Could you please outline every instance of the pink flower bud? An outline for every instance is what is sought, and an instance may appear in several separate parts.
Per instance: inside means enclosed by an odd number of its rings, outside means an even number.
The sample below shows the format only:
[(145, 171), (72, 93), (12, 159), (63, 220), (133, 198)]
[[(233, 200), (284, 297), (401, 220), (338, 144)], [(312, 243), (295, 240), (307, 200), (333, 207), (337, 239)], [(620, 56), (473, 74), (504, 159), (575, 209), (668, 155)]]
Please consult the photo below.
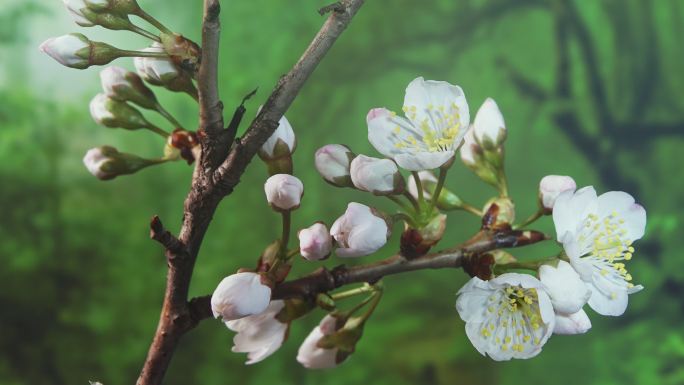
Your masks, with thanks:
[(340, 187), (353, 187), (350, 174), (350, 164), (355, 155), (347, 146), (336, 144), (328, 144), (317, 150), (315, 156), (315, 166), (321, 176), (330, 184)]
[(371, 254), (378, 250), (386, 244), (390, 230), (386, 221), (382, 218), (376, 215), (370, 207), (358, 203), (352, 202), (348, 206), (344, 215), (337, 219), (331, 227), (331, 234), (336, 241), (339, 247), (336, 251), (336, 254), (341, 257), (357, 257)]
[(351, 162), (350, 171), (352, 181), (355, 187), (361, 190), (370, 192), (376, 195), (389, 195), (401, 193), (405, 186), (405, 182), (394, 161), (387, 159), (382, 159), (359, 155)]
[(576, 188), (576, 184), (572, 177), (567, 176), (549, 175), (541, 179), (539, 187), (539, 196), (542, 207), (547, 210), (552, 210), (557, 197), (564, 191), (574, 191)]
[(330, 255), (332, 247), (332, 239), (327, 227), (322, 223), (315, 223), (308, 228), (303, 229), (299, 231), (298, 236), (300, 244), (300, 252), (303, 258), (310, 260), (321, 260), (326, 258)]
[(318, 346), (319, 341), (325, 336), (333, 334), (336, 330), (337, 319), (327, 314), (306, 338), (298, 350), (297, 361), (302, 364), (305, 368), (312, 369), (324, 369), (336, 367), (338, 364), (336, 359), (338, 350), (337, 348), (325, 349)]
[(73, 68), (82, 69), (87, 68), (89, 64), (88, 56), (90, 51), (90, 43), (88, 39), (81, 34), (68, 34), (62, 36), (48, 39), (40, 45), (40, 50), (50, 56), (62, 65)]
[(303, 193), (303, 183), (297, 178), (288, 174), (276, 174), (267, 179), (265, 186), (265, 191), (268, 202), (276, 211), (287, 211), (295, 209), (299, 207)]
[(284, 115), (280, 120), (277, 128), (265, 143), (264, 143), (259, 151), (259, 156), (265, 161), (277, 159), (283, 157), (289, 157), (295, 151), (296, 145), (296, 139), (294, 131), (291, 125)]
[(263, 283), (261, 275), (250, 272), (243, 272), (231, 275), (223, 279), (216, 288), (211, 299), (211, 304), (214, 317), (227, 321), (238, 319), (248, 316), (262, 313), (267, 307), (269, 303), (271, 295), (271, 288)]

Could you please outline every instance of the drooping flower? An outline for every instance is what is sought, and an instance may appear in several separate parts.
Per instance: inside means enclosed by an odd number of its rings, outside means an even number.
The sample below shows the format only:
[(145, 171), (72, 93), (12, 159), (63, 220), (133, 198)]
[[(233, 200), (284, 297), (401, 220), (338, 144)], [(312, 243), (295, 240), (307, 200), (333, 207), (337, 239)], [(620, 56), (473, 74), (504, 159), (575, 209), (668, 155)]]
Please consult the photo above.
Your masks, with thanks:
[(539, 278), (551, 300), (556, 316), (556, 322), (554, 333), (559, 334), (577, 334), (587, 332), (591, 327), (591, 323), (588, 317), (582, 308), (587, 302), (591, 295), (590, 290), (570, 264), (561, 259), (556, 267), (547, 264), (543, 265), (539, 268)]
[(332, 248), (332, 238), (325, 224), (318, 222), (307, 228), (300, 230), (298, 234), (300, 251), (301, 256), (308, 260), (321, 260), (326, 258), (330, 255)]
[(646, 223), (646, 211), (641, 205), (637, 204), (632, 196), (624, 192), (615, 191), (605, 193), (597, 197), (596, 192), (590, 185), (575, 192), (567, 191), (560, 194), (556, 200), (553, 210), (553, 217), (558, 241), (562, 243), (570, 262), (592, 293), (588, 303), (598, 314), (616, 316), (623, 314), (628, 304), (628, 295), (642, 290), (644, 286), (632, 284), (632, 276), (628, 272), (624, 262), (631, 260), (634, 252), (633, 242), (643, 236)]
[(472, 130), (475, 139), (484, 149), (494, 149), (502, 145), (505, 140), (507, 133), (503, 117), (495, 101), (491, 98), (487, 98), (478, 111), (475, 117)]
[(576, 185), (574, 179), (568, 176), (548, 175), (541, 179), (539, 186), (539, 196), (542, 207), (546, 210), (552, 210), (558, 195), (565, 191), (575, 191)]
[(302, 364), (305, 368), (312, 369), (323, 369), (336, 367), (338, 365), (337, 358), (338, 348), (326, 349), (318, 346), (319, 341), (325, 336), (333, 334), (336, 330), (337, 319), (327, 314), (306, 338), (298, 350), (297, 361)]
[(376, 195), (388, 195), (400, 193), (404, 190), (405, 182), (401, 175), (395, 162), (389, 159), (382, 159), (359, 155), (351, 162), (350, 169), (350, 173), (352, 181), (355, 187), (364, 191), (370, 192)]
[(459, 292), (456, 307), (460, 316), (466, 323), (466, 334), (479, 353), (488, 355), (496, 361), (531, 358), (538, 354), (554, 330), (555, 317), (551, 301), (545, 291), (541, 282), (530, 275), (514, 273), (506, 273), (486, 282), (474, 276)]
[(348, 204), (346, 212), (333, 223), (330, 232), (333, 237), (339, 246), (336, 250), (336, 254), (341, 257), (357, 257), (371, 254), (378, 250), (385, 245), (389, 236), (389, 228), (386, 221), (382, 218), (375, 214), (371, 208), (362, 204), (352, 202)]
[(276, 317), (286, 305), (283, 300), (275, 300), (270, 302), (268, 306), (263, 312), (245, 317), (240, 319), (227, 321), (225, 323), (230, 330), (237, 332), (233, 340), (234, 345), (232, 351), (238, 353), (247, 353), (247, 365), (258, 363), (271, 355), (281, 347), (286, 337), (290, 324), (281, 322)]
[(299, 207), (303, 193), (303, 184), (298, 178), (288, 174), (277, 174), (268, 178), (264, 187), (268, 203), (275, 209), (279, 211), (287, 211), (295, 209)]
[(315, 166), (320, 175), (330, 184), (340, 187), (349, 187), (353, 186), (350, 173), (350, 168), (351, 162), (355, 155), (347, 146), (336, 144), (328, 144), (317, 150), (315, 154)]
[(461, 88), (442, 81), (425, 80), (419, 76), (407, 86), (403, 108), (406, 118), (384, 108), (373, 108), (367, 116), (369, 142), (382, 154), (395, 160), (399, 166), (411, 171), (427, 170), (437, 168), (448, 162), (462, 143), (468, 128), (470, 116), (465, 96)]
[(226, 277), (219, 283), (212, 296), (211, 301), (212, 311), (215, 318), (220, 318), (224, 321), (236, 320), (247, 316), (259, 314), (265, 311), (270, 302), (271, 292), (271, 288), (262, 282), (262, 276), (256, 273), (248, 272), (241, 272)]

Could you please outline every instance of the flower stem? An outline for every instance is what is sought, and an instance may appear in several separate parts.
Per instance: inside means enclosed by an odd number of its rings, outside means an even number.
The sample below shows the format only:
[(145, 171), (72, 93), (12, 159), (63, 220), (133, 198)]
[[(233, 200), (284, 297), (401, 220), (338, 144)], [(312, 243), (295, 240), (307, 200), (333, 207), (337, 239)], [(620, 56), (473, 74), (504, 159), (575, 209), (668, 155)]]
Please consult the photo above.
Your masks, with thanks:
[(163, 58), (169, 58), (168, 54), (164, 52), (149, 52), (145, 51), (125, 50), (118, 50), (118, 55), (121, 57), (140, 57)]
[(420, 213), (420, 206), (417, 200), (406, 190), (403, 193), (403, 194), (410, 202), (411, 203), (416, 214)]
[(280, 250), (279, 254), (281, 259), (286, 259), (287, 251), (287, 247), (290, 235), (291, 227), (291, 212), (290, 210), (282, 212), (282, 234), (280, 242)]
[(155, 27), (163, 33), (168, 34), (172, 34), (174, 33), (152, 16), (146, 12), (141, 8), (139, 8), (135, 14)]
[(387, 195), (386, 197), (394, 202), (401, 207), (404, 211), (409, 212), (411, 211), (411, 207), (409, 206), (404, 202), (400, 200), (397, 196), (391, 195)]
[(159, 42), (161, 41), (159, 37), (152, 33), (146, 30), (135, 25), (131, 24), (129, 28), (130, 31), (138, 34), (149, 39), (154, 41)]
[(149, 124), (146, 128), (151, 131), (163, 137), (164, 138), (168, 138), (169, 134), (169, 133), (162, 129), (152, 124)]
[(460, 206), (463, 210), (468, 212), (479, 217), (482, 217), (482, 212), (478, 209), (471, 205), (464, 203)]
[(422, 185), (422, 182), (417, 171), (412, 171), (412, 175), (413, 175), (416, 186), (418, 198), (419, 206), (420, 208), (424, 203), (424, 193)]
[(383, 294), (383, 290), (382, 287), (377, 287), (376, 286), (375, 291), (371, 297), (372, 301), (368, 309), (363, 313), (361, 317), (364, 321), (368, 319), (370, 317), (377, 307), (381, 299)]
[(177, 120), (165, 109), (157, 102), (155, 106), (156, 111), (166, 119), (177, 128), (179, 128), (183, 129), (181, 123)]
[(534, 222), (538, 219), (543, 215), (543, 211), (544, 210), (540, 209), (538, 211), (533, 214), (524, 221), (521, 223), (514, 226), (513, 227), (514, 231), (515, 230), (525, 227)]
[(440, 167), (440, 170), (436, 187), (432, 195), (429, 208), (428, 213), (431, 213), (434, 209), (436, 205), (439, 198), (441, 192), (444, 186), (448, 170), (448, 167)]
[(371, 292), (375, 290), (371, 285), (365, 284), (363, 286), (359, 287), (332, 294), (331, 297), (335, 301), (344, 299), (358, 295)]

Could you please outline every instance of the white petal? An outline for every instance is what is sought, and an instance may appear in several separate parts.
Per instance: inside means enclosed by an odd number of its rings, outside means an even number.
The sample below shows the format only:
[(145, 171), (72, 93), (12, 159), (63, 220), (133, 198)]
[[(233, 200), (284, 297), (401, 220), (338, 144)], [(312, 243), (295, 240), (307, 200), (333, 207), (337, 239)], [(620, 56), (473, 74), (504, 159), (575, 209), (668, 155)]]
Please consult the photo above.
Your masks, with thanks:
[[(439, 132), (441, 127), (436, 127), (434, 118), (430, 112), (441, 108), (447, 116), (458, 111), (461, 134), (460, 137), (463, 137), (470, 122), (469, 109), (463, 90), (458, 86), (443, 81), (425, 80), (420, 76), (407, 85), (404, 102), (405, 107), (415, 107), (415, 117), (410, 112), (406, 114), (416, 127), (420, 127), (423, 122), (427, 122), (431, 127)], [(457, 147), (460, 143), (459, 139), (455, 145)]]
[(422, 134), (415, 129), (407, 119), (398, 116), (385, 108), (376, 108), (369, 111), (367, 116), (368, 134), (369, 141), (377, 151), (389, 158), (393, 158), (398, 154), (407, 152), (396, 145), (401, 142), (405, 138), (415, 137), (418, 145), (422, 145)]
[(333, 317), (326, 315), (317, 327), (316, 326), (306, 338), (298, 350), (297, 361), (305, 367), (309, 369), (325, 369), (337, 366), (336, 357), (337, 353), (337, 349), (324, 349), (317, 346), (317, 344), (323, 336), (331, 334), (335, 331), (335, 325), (336, 321)]
[(275, 300), (270, 303), (266, 310), (262, 313), (226, 322), (226, 326), (230, 329), (237, 332), (233, 340), (234, 344), (232, 351), (238, 353), (248, 353), (248, 360), (246, 364), (253, 364), (261, 361), (275, 352), (282, 345), (288, 329), (288, 325), (279, 321), (275, 318), (284, 307), (284, 301), (280, 300)]
[(225, 321), (237, 319), (251, 315), (262, 313), (266, 309), (270, 302), (271, 290), (269, 287), (261, 283), (261, 278), (259, 274), (248, 272), (244, 272), (231, 275), (223, 279), (219, 284), (213, 294), (211, 300), (212, 310), (215, 317), (221, 318)]
[(482, 322), (486, 319), (487, 315), (488, 300), (494, 291), (489, 286), (486, 282), (474, 276), (459, 292), (459, 296), (456, 302), (456, 308), (462, 320), (468, 323), (475, 322)]
[(399, 175), (399, 171), (396, 164), (392, 160), (375, 158), (363, 155), (359, 155), (351, 162), (350, 171), (352, 181), (355, 187), (361, 190), (378, 194), (389, 194), (403, 186), (395, 186), (395, 181)]
[(580, 310), (577, 312), (569, 315), (559, 314), (556, 315), (556, 321), (554, 330), (554, 334), (567, 335), (582, 334), (587, 332), (592, 327), (591, 322), (584, 310)]
[(574, 192), (566, 191), (558, 195), (553, 208), (553, 219), (558, 240), (567, 232), (576, 233), (583, 222), (589, 213), (596, 213), (598, 206), (596, 192), (592, 186), (588, 186)]
[(588, 303), (591, 308), (598, 313), (605, 316), (621, 316), (625, 311), (628, 304), (628, 294), (626, 288), (614, 284), (603, 278), (596, 271), (594, 280), (588, 286), (592, 293)]
[(599, 218), (603, 218), (617, 212), (619, 218), (624, 220), (623, 228), (627, 231), (626, 238), (632, 241), (640, 239), (644, 234), (646, 223), (646, 210), (640, 205), (635, 203), (634, 199), (630, 194), (619, 191), (611, 191), (603, 194), (598, 197), (599, 211)]
[(555, 311), (566, 314), (570, 314), (578, 312), (587, 302), (591, 294), (589, 290), (578, 274), (569, 263), (560, 260), (556, 268), (550, 265), (544, 265), (539, 268), (539, 275), (542, 283), (551, 300)]
[(268, 156), (273, 156), (275, 147), (279, 140), (285, 143), (289, 149), (290, 153), (294, 152), (296, 145), (296, 139), (294, 131), (291, 125), (284, 115), (280, 120), (277, 128), (269, 138), (262, 146), (261, 150)]
[(454, 156), (455, 152), (453, 151), (444, 151), (432, 152), (422, 151), (424, 152), (408, 153), (404, 153), (393, 156), (398, 165), (403, 168), (410, 171), (420, 171), (436, 169), (440, 167), (446, 163)]

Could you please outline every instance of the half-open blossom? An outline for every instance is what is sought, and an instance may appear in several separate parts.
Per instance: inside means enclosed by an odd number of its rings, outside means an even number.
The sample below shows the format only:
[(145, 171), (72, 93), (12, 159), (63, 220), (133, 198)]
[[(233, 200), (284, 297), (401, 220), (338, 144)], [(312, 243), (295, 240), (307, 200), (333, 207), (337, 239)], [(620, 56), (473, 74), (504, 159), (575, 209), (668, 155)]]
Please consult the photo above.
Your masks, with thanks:
[(82, 69), (87, 68), (89, 64), (90, 41), (82, 34), (73, 33), (49, 39), (42, 43), (40, 47), (41, 51), (47, 54), (64, 66), (73, 68)]
[(376, 195), (388, 195), (400, 193), (403, 191), (405, 183), (403, 178), (399, 171), (395, 162), (389, 159), (380, 159), (363, 155), (359, 155), (351, 162), (350, 169), (351, 178), (354, 185), (358, 189), (372, 193)]
[(503, 117), (495, 101), (491, 98), (487, 98), (478, 111), (473, 122), (473, 132), (474, 138), (484, 149), (493, 149), (502, 145), (505, 140), (507, 133)]
[(568, 176), (548, 175), (541, 179), (539, 186), (539, 196), (542, 207), (550, 213), (553, 208), (557, 197), (564, 191), (575, 191), (576, 185), (574, 179)]
[(400, 167), (413, 171), (427, 170), (440, 167), (451, 159), (462, 142), (468, 128), (470, 116), (465, 96), (461, 88), (442, 81), (425, 80), (421, 76), (412, 81), (406, 89), (403, 110), (406, 118), (384, 108), (373, 108), (367, 116), (369, 142), (382, 154), (395, 160)]
[(339, 187), (349, 187), (353, 186), (349, 169), (352, 160), (356, 156), (349, 147), (341, 144), (328, 144), (318, 149), (314, 158), (314, 162), (318, 171), (326, 182)]
[(598, 197), (593, 187), (589, 186), (575, 192), (567, 191), (560, 194), (556, 200), (553, 210), (553, 218), (558, 239), (562, 244), (570, 262), (592, 293), (588, 303), (598, 314), (616, 316), (624, 313), (628, 304), (628, 295), (640, 291), (644, 287), (632, 284), (632, 276), (628, 272), (624, 262), (631, 260), (634, 252), (633, 242), (643, 236), (646, 223), (646, 211), (641, 205), (637, 204), (632, 196), (624, 192), (615, 191), (602, 194)]
[(555, 316), (551, 301), (545, 291), (541, 282), (530, 275), (514, 273), (505, 273), (487, 282), (476, 277), (472, 278), (459, 292), (456, 307), (460, 316), (466, 323), (466, 334), (479, 353), (488, 355), (496, 361), (508, 360), (512, 358), (525, 359), (533, 357), (538, 354), (554, 330)]
[(212, 296), (211, 301), (212, 311), (215, 317), (227, 321), (238, 319), (248, 316), (263, 313), (269, 304), (271, 295), (271, 288), (262, 282), (262, 276), (256, 273), (248, 272), (241, 272), (226, 277), (219, 283)]
[(326, 258), (330, 255), (332, 248), (332, 239), (328, 229), (325, 224), (318, 222), (307, 228), (300, 230), (298, 234), (300, 253), (302, 257), (308, 260), (321, 260)]
[(346, 212), (332, 224), (330, 233), (336, 241), (338, 246), (336, 254), (341, 257), (357, 257), (371, 254), (378, 250), (385, 245), (389, 236), (389, 228), (386, 221), (382, 218), (375, 214), (371, 208), (362, 204), (352, 202), (348, 204)]
[(273, 208), (279, 211), (287, 211), (295, 209), (299, 207), (303, 193), (303, 184), (298, 178), (288, 174), (277, 174), (268, 178), (264, 186), (265, 191), (268, 202)]
[(265, 160), (270, 160), (279, 158), (285, 156), (290, 156), (295, 151), (296, 145), (296, 139), (294, 131), (291, 125), (284, 115), (280, 120), (277, 128), (262, 146), (258, 153), (261, 158)]
[(317, 346), (324, 336), (333, 334), (336, 330), (337, 319), (327, 314), (306, 338), (298, 350), (297, 361), (302, 364), (305, 368), (312, 369), (323, 369), (336, 367), (338, 365), (337, 358), (338, 348), (327, 349)]
[(234, 345), (232, 351), (238, 353), (247, 353), (247, 365), (258, 363), (271, 355), (281, 347), (286, 337), (290, 324), (279, 321), (276, 317), (285, 306), (285, 302), (281, 300), (275, 300), (270, 302), (266, 310), (261, 313), (248, 316), (240, 319), (227, 321), (225, 323), (230, 330), (237, 332), (233, 340)]

